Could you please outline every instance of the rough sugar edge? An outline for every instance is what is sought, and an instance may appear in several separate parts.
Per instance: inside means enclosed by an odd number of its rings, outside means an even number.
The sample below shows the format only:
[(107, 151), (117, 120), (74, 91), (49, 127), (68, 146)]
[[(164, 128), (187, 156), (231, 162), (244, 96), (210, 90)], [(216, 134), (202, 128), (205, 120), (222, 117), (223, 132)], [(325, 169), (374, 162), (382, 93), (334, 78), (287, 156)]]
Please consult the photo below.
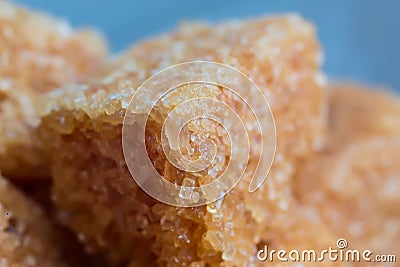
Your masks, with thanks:
[[(92, 119), (110, 112), (105, 112), (111, 101), (115, 106), (114, 110), (125, 109), (136, 90), (150, 75), (172, 65), (193, 60), (215, 60), (215, 58), (194, 55), (192, 59), (185, 59), (181, 56), (179, 61), (183, 41), (175, 40), (177, 35), (182, 39), (204, 33), (208, 35), (213, 34), (218, 38), (230, 31), (239, 31), (243, 28), (262, 20), (250, 20), (246, 25), (241, 25), (239, 21), (226, 22), (218, 25), (211, 31), (210, 25), (202, 23), (190, 22), (180, 25), (176, 33), (157, 38), (156, 44), (153, 40), (145, 41), (118, 57), (106, 68), (105, 75), (93, 84), (78, 84), (54, 91), (43, 97), (40, 106), (40, 116), (47, 116), (51, 111), (70, 110), (83, 110)], [(281, 39), (286, 38), (285, 34), (292, 34), (296, 32), (306, 35), (312, 36), (316, 33), (314, 27), (297, 14), (291, 14), (283, 18), (278, 16), (265, 19), (265, 23), (274, 22), (265, 29), (266, 38), (259, 40), (257, 45), (250, 44), (253, 50), (270, 52), (272, 55), (267, 53), (256, 53), (260, 58), (273, 57), (274, 52), (268, 46)], [(153, 63), (147, 66), (141, 64), (140, 60), (146, 61), (146, 58), (138, 54), (142, 48), (156, 55), (147, 60)], [(269, 31), (274, 31), (276, 27), (282, 27), (283, 33), (272, 37), (268, 36)], [(321, 57), (318, 53), (315, 58), (308, 59), (318, 67), (321, 63)], [(157, 46), (172, 51), (173, 56), (154, 50)], [(220, 53), (218, 61), (224, 61), (224, 53), (226, 57), (231, 51), (227, 50)], [(241, 68), (240, 64), (232, 58), (228, 65)], [(200, 43), (196, 45), (203, 48), (207, 43)], [(284, 32), (289, 26), (291, 32)], [(250, 74), (255, 70), (246, 70)], [(235, 41), (241, 37), (234, 36)], [(157, 57), (166, 59), (160, 61)], [(155, 47), (148, 49), (144, 46)], [(242, 40), (242, 44), (247, 42)]]

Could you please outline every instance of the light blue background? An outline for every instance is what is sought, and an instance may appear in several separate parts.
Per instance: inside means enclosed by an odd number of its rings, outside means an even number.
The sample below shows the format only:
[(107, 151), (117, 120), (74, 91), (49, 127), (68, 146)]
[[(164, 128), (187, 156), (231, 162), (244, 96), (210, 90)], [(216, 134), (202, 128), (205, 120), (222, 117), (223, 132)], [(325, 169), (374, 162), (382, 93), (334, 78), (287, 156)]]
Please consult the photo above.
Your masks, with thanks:
[(400, 29), (400, 0), (287, 0), (233, 0), (229, 1), (213, 0), (192, 1), (188, 0), (135, 1), (131, 0), (59, 0), (55, 1), (43, 0), (19, 0), (21, 4), (46, 11), (69, 20), (74, 26), (84, 26), (91, 25), (100, 29), (109, 40), (112, 51), (118, 51), (141, 39), (173, 28), (179, 21), (189, 19), (199, 19), (211, 21), (217, 21), (232, 18), (243, 18), (271, 13), (296, 11), (317, 24), (319, 36), (325, 51), (325, 61), (324, 68), (330, 77), (345, 79), (349, 78), (367, 83), (383, 85), (400, 90)]

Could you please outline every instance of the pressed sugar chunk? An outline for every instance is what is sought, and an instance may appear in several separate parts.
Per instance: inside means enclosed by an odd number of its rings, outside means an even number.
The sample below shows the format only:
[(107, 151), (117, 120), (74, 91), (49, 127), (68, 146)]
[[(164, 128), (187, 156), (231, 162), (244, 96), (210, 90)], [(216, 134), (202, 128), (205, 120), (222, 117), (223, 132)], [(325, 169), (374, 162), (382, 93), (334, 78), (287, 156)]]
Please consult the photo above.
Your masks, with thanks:
[(398, 205), (400, 198), (398, 193), (400, 189), (400, 174), (399, 155), (400, 143), (399, 134), (400, 120), (396, 119), (400, 114), (400, 105), (399, 98), (389, 92), (350, 84), (338, 84), (330, 87), (328, 96), (329, 108), (328, 133), (326, 147), (320, 152), (314, 155), (301, 169), (296, 177), (293, 189), (301, 205), (300, 209), (312, 215), (313, 220), (324, 226), (329, 235), (323, 235), (319, 240), (328, 240), (327, 237), (345, 238), (350, 248), (362, 251), (366, 249), (371, 251), (375, 254), (398, 255), (398, 241), (400, 237), (400, 212)]
[[(91, 82), (53, 92), (44, 97), (41, 106), (42, 123), (39, 131), (43, 140), (52, 140), (47, 149), (52, 157), (52, 175), (54, 179), (53, 198), (59, 210), (60, 220), (74, 231), (90, 251), (104, 253), (109, 263), (116, 266), (127, 264), (131, 265), (156, 264), (160, 266), (240, 266), (259, 263), (256, 258), (257, 246), (269, 238), (271, 226), (278, 228), (289, 224), (279, 213), (293, 208), (294, 198), (290, 189), (293, 173), (299, 162), (321, 147), (324, 115), (323, 75), (319, 72), (321, 55), (313, 26), (296, 15), (221, 23), (214, 26), (198, 23), (187, 23), (180, 26), (175, 32), (141, 42), (118, 57), (105, 68), (103, 76)], [(123, 155), (122, 138), (122, 125), (131, 99), (142, 83), (152, 75), (172, 65), (195, 60), (213, 61), (234, 67), (248, 76), (257, 84), (268, 101), (275, 120), (277, 141), (276, 159), (266, 183), (255, 194), (247, 192), (251, 176), (246, 174), (241, 182), (226, 196), (205, 206), (184, 208), (164, 204), (147, 195), (133, 180)], [(176, 184), (203, 185), (214, 181), (228, 164), (230, 151), (240, 155), (244, 147), (231, 147), (224, 129), (206, 120), (199, 119), (191, 122), (185, 128), (190, 137), (183, 140), (182, 153), (193, 160), (208, 154), (208, 149), (200, 145), (211, 139), (217, 147), (214, 165), (197, 173), (183, 171), (170, 162), (164, 154), (161, 131), (170, 111), (186, 100), (195, 97), (204, 97), (225, 101), (247, 119), (243, 103), (222, 87), (210, 84), (201, 86), (195, 83), (179, 87), (159, 101), (148, 117), (145, 136), (147, 154), (130, 158), (137, 161), (149, 157), (155, 169), (166, 180)], [(249, 130), (250, 152), (260, 146), (257, 137)], [(141, 95), (136, 109), (140, 110), (148, 102), (149, 95)], [(192, 70), (175, 73), (171, 79), (175, 81), (190, 74)], [(204, 71), (205, 78), (219, 78), (224, 74)], [(198, 195), (185, 189), (180, 195), (196, 199)], [(257, 153), (250, 153), (249, 166), (256, 165)], [(166, 130), (167, 138), (176, 134), (173, 126)], [(203, 103), (183, 110), (196, 110), (204, 107)], [(256, 111), (263, 110), (268, 114), (268, 106), (256, 107)], [(257, 95), (249, 90), (245, 95), (253, 99)], [(251, 121), (244, 119), (247, 129), (252, 128)], [(136, 128), (135, 119), (125, 122)], [(209, 113), (221, 114), (218, 109), (212, 108)], [(243, 166), (234, 165), (235, 171), (240, 172)], [(178, 145), (169, 140), (170, 147)], [(142, 177), (148, 173), (135, 173)]]
[(0, 177), (0, 260), (1, 266), (19, 267), (34, 266), (62, 267), (66, 266), (62, 259), (61, 245), (58, 241), (56, 233), (54, 228), (40, 207), (35, 203), (26, 197), (4, 179)]
[(98, 34), (89, 30), (74, 30), (65, 22), (34, 11), (21, 8), (7, 1), (0, 1), (0, 144), (0, 171), (10, 179), (33, 179), (33, 177), (42, 177), (47, 175), (47, 155), (42, 151), (43, 143), (36, 136), (35, 129), (39, 123), (39, 118), (35, 107), (38, 96), (43, 93), (49, 92), (64, 85), (85, 80), (96, 72), (102, 65), (106, 55), (105, 44)]
[(371, 137), (394, 136), (399, 135), (400, 131), (400, 102), (399, 97), (383, 89), (369, 87), (360, 85), (348, 84), (339, 84), (330, 85), (328, 92), (329, 120), (329, 131), (332, 135), (332, 139), (333, 147), (338, 147), (355, 139), (367, 139)]

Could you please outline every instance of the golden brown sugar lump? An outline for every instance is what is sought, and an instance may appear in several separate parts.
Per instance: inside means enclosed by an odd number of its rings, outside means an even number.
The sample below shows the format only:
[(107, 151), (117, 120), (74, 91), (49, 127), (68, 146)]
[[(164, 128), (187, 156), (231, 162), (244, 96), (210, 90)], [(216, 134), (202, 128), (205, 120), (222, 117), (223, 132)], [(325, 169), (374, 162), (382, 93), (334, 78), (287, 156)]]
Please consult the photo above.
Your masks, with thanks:
[(383, 89), (348, 83), (338, 83), (329, 85), (328, 96), (329, 116), (329, 131), (331, 134), (330, 140), (332, 140), (333, 146), (337, 147), (355, 139), (367, 139), (372, 137), (385, 136), (395, 136), (400, 134), (400, 98), (390, 91)]
[[(321, 55), (313, 26), (296, 15), (290, 15), (244, 21), (228, 22), (213, 26), (195, 23), (183, 24), (175, 32), (142, 42), (121, 55), (110, 64), (103, 78), (75, 87), (50, 93), (42, 101), (42, 123), (40, 131), (43, 140), (52, 140), (48, 147), (52, 156), (52, 175), (54, 179), (53, 198), (59, 209), (59, 219), (73, 230), (90, 251), (105, 252), (110, 263), (116, 266), (120, 264), (143, 265), (145, 261), (162, 266), (240, 266), (259, 263), (256, 258), (257, 245), (268, 238), (270, 233), (288, 225), (287, 215), (291, 214), (293, 198), (290, 187), (293, 172), (299, 160), (306, 157), (321, 146), (324, 106), (323, 77), (319, 70)], [(214, 61), (232, 66), (247, 75), (258, 85), (269, 102), (275, 119), (277, 136), (276, 160), (266, 184), (255, 193), (248, 194), (249, 176), (225, 197), (210, 205), (191, 208), (180, 208), (160, 203), (142, 191), (132, 178), (123, 155), (122, 138), (122, 124), (131, 98), (141, 84), (154, 73), (171, 65), (192, 60)], [(163, 153), (160, 134), (162, 123), (169, 111), (183, 99), (199, 96), (224, 100), (240, 110), (242, 106), (222, 88), (211, 85), (202, 86), (188, 85), (167, 96), (150, 116), (146, 128), (147, 155), (156, 169), (166, 180), (179, 184), (192, 174), (180, 170), (168, 161)], [(217, 127), (202, 122), (188, 126), (192, 133), (209, 136), (218, 146), (217, 160), (220, 167), (225, 167), (229, 147)], [(222, 168), (216, 172), (200, 172), (196, 183), (202, 184), (212, 180), (222, 172)], [(198, 144), (189, 142), (189, 150), (199, 151)], [(251, 155), (249, 164), (255, 164), (255, 155)], [(187, 74), (177, 72), (174, 79)], [(205, 72), (206, 76), (212, 77), (217, 74)], [(258, 96), (249, 91), (248, 97)], [(269, 107), (263, 106), (263, 110), (267, 113)]]
[(19, 267), (36, 266), (47, 266), (51, 267), (66, 266), (61, 259), (62, 256), (60, 243), (57, 241), (56, 234), (52, 225), (41, 208), (25, 196), (4, 179), (0, 176), (0, 260), (1, 266)]
[(25, 9), (7, 1), (0, 1), (0, 139), (0, 171), (10, 179), (20, 179), (46, 175), (46, 156), (41, 151), (43, 145), (34, 132), (39, 123), (39, 119), (35, 107), (37, 98), (40, 94), (48, 92), (67, 84), (83, 81), (90, 77), (100, 68), (106, 58), (106, 48), (102, 39), (97, 33), (90, 30), (74, 30), (65, 22), (35, 11)]
[(64, 227), (57, 223), (55, 207), (51, 201), (51, 180), (45, 180), (40, 182), (37, 181), (33, 184), (24, 184), (18, 187), (19, 191), (41, 208), (44, 213), (45, 220), (50, 220), (53, 225), (55, 236), (51, 242), (60, 250), (62, 256), (62, 260), (67, 266), (80, 267), (106, 267), (106, 264), (99, 255), (86, 253), (84, 247), (78, 240), (77, 236), (66, 227)]
[(399, 159), (400, 139), (396, 137), (380, 137), (362, 141), (355, 140), (343, 149), (333, 152), (319, 155), (307, 165), (297, 178), (294, 189), (304, 210), (308, 210), (317, 215), (322, 224), (329, 226), (329, 232), (338, 238), (345, 238), (349, 244), (349, 248), (362, 250), (369, 249), (375, 254), (398, 255), (398, 241), (400, 237), (400, 212), (398, 205), (400, 198), (398, 193), (400, 189), (400, 172)]
[(304, 166), (294, 180), (293, 190), (304, 214), (309, 213), (326, 228), (330, 235), (346, 239), (350, 248), (363, 250), (368, 249), (377, 254), (398, 254), (398, 241), (400, 237), (400, 211), (398, 207), (400, 184), (400, 173), (399, 156), (400, 142), (399, 135), (400, 123), (398, 119), (400, 108), (399, 98), (388, 92), (356, 85), (344, 84), (330, 87), (328, 96), (329, 108), (328, 133), (326, 146), (322, 151), (315, 154)]

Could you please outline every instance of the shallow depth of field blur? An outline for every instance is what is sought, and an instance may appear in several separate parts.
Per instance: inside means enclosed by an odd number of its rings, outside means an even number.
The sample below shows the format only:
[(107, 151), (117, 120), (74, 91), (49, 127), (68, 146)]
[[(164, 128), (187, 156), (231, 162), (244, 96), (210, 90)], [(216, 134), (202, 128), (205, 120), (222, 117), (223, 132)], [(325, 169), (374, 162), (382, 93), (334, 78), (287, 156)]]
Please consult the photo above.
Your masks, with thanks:
[(235, 0), (228, 1), (220, 0), (187, 1), (183, 0), (156, 1), (136, 0), (106, 0), (102, 1), (90, 0), (80, 1), (76, 0), (64, 1), (18, 0), (19, 4), (48, 12), (56, 16), (67, 19), (75, 26), (93, 26), (101, 30), (109, 40), (112, 51), (117, 52), (127, 47), (140, 39), (173, 29), (176, 24), (184, 20), (204, 20), (212, 22), (224, 20), (257, 16), (272, 13), (298, 12), (308, 19), (315, 23), (325, 53), (324, 68), (330, 79), (350, 79), (368, 84), (381, 85), (400, 91), (400, 32), (400, 0), (341, 0), (331, 1), (309, 0), (305, 1), (291, 0), (253, 0), (249, 1)]

